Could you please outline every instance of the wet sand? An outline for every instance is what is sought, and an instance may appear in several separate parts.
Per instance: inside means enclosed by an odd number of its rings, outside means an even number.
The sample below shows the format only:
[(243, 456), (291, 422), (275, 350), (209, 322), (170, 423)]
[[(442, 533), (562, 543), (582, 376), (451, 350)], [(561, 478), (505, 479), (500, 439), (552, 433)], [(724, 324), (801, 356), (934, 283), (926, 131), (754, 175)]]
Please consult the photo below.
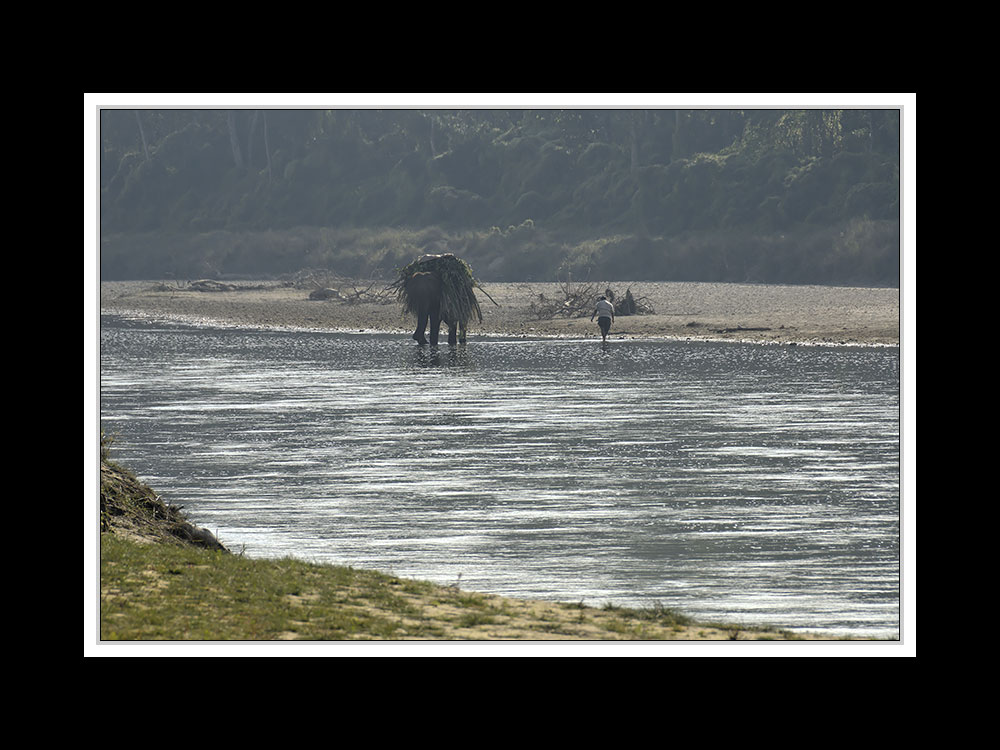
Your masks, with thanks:
[[(618, 296), (630, 290), (652, 313), (617, 317), (608, 337), (612, 340), (663, 338), (686, 340), (723, 340), (786, 344), (898, 346), (900, 342), (900, 290), (893, 288), (798, 286), (681, 282), (615, 282), (610, 285)], [(397, 333), (408, 337), (415, 323), (381, 284), (371, 287), (360, 301), (344, 301), (369, 284), (340, 286), (341, 299), (309, 299), (314, 289), (285, 282), (232, 282), (224, 291), (201, 291), (199, 285), (151, 281), (101, 282), (100, 293), (101, 312), (228, 326), (267, 327)], [(564, 290), (556, 283), (483, 283), (484, 291), (477, 291), (484, 320), (470, 325), (469, 341), (479, 336), (600, 338), (596, 322), (590, 321), (588, 312), (579, 317), (540, 317), (531, 309), (543, 296), (548, 301), (565, 299)]]

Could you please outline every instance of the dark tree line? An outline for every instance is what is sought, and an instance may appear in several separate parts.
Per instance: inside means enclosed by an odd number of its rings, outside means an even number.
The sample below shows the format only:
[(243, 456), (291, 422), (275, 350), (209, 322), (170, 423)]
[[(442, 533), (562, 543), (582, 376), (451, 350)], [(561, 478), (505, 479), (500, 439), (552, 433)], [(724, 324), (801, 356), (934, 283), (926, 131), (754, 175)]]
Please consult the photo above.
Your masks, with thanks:
[[(376, 110), (107, 110), (101, 111), (100, 154), (102, 273), (106, 276), (162, 271), (164, 246), (194, 265), (209, 236), (232, 247), (212, 250), (211, 271), (224, 275), (298, 270), (291, 267), (318, 260), (346, 271), (367, 272), (362, 241), (348, 249), (344, 233), (439, 230), (449, 248), (457, 246), (500, 277), (553, 277), (568, 272), (637, 278), (639, 273), (727, 280), (898, 283), (899, 188), (899, 111), (891, 109), (847, 110)], [(337, 243), (315, 239), (323, 229), (339, 234)], [(262, 243), (247, 239), (267, 235), (273, 258)]]

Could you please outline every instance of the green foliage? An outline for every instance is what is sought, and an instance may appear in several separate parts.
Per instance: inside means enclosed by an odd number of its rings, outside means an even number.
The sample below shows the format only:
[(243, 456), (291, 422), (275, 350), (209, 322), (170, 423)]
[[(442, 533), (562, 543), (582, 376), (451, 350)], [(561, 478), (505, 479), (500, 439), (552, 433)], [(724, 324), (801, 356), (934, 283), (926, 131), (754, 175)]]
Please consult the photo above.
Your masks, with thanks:
[[(899, 112), (895, 110), (462, 110), (238, 110), (106, 110), (101, 112), (101, 205), (102, 277), (113, 278), (290, 273), (318, 260), (345, 274), (386, 268), (387, 255), (397, 260), (424, 252), (424, 247), (391, 246), (375, 261), (372, 239), (331, 247), (300, 239), (324, 230), (360, 235), (414, 234), (433, 226), (491, 279), (553, 279), (566, 264), (579, 264), (585, 247), (612, 237), (631, 236), (631, 249), (607, 279), (651, 269), (670, 274), (676, 267), (701, 280), (715, 280), (730, 273), (717, 254), (693, 255), (698, 247), (726, 235), (726, 255), (745, 255), (793, 236), (836, 236), (853, 222), (870, 221), (897, 231), (865, 234), (860, 268), (881, 269), (868, 283), (898, 283), (898, 266), (882, 262), (899, 249)], [(792, 265), (806, 275), (795, 277), (775, 256), (747, 266), (780, 271), (759, 281), (839, 282), (843, 277), (820, 277), (815, 269), (836, 270), (835, 257), (811, 257), (800, 250)], [(664, 248), (687, 247), (683, 260)], [(811, 245), (812, 251), (833, 250), (830, 242)]]

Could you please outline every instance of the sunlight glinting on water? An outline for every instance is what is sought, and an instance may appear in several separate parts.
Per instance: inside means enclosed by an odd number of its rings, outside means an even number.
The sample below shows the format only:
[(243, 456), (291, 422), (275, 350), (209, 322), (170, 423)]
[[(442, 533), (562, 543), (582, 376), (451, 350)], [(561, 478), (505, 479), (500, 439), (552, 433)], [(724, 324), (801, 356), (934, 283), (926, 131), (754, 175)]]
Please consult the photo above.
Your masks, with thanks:
[(262, 332), (229, 332), (171, 327), (156, 330), (108, 321), (102, 325), (102, 427), (118, 435), (121, 460), (194, 519), (251, 556), (283, 556), (374, 568), (483, 591), (600, 604), (674, 606), (698, 617), (883, 634), (898, 630), (899, 528), (898, 351), (622, 342), (602, 350), (599, 343), (489, 340), (437, 352), (394, 337)]

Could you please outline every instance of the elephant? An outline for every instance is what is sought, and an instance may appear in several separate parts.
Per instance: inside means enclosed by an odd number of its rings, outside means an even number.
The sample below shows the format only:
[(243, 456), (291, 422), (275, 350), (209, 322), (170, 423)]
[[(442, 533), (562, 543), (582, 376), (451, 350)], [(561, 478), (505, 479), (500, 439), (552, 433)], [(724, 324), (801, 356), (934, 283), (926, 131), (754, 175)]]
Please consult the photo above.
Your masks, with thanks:
[(417, 326), (412, 338), (421, 344), (426, 344), (425, 331), (429, 323), (430, 331), (430, 344), (435, 347), (438, 343), (441, 322), (448, 326), (448, 344), (453, 345), (459, 342), (466, 343), (466, 320), (454, 320), (457, 316), (442, 307), (442, 280), (436, 273), (425, 271), (416, 271), (406, 280), (406, 292), (412, 308), (417, 312)]

